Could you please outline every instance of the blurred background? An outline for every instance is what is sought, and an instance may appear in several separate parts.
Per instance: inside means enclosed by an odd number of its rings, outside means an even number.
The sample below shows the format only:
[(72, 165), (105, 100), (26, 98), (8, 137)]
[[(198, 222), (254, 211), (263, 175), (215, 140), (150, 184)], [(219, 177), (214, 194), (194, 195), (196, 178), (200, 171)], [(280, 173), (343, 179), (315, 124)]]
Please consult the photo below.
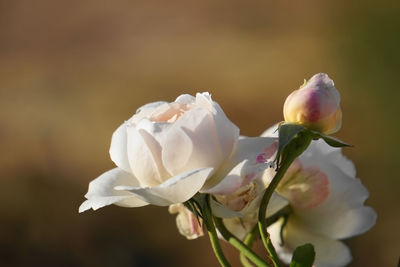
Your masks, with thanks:
[[(109, 157), (108, 150), (113, 131), (143, 104), (159, 100), (173, 101), (179, 94), (209, 91), (244, 135), (256, 136), (273, 124), (283, 119), (282, 108), (285, 97), (315, 73), (327, 72), (342, 94), (343, 128), (336, 136), (354, 145), (343, 152), (354, 161), (360, 178), (370, 191), (370, 197), (366, 202), (378, 212), (378, 223), (368, 233), (345, 241), (351, 247), (354, 259), (350, 266), (396, 266), (400, 252), (399, 173), (398, 169), (399, 133), (398, 119), (400, 92), (398, 82), (400, 67), (400, 1), (306, 1), (210, 1), (157, 0), (141, 1), (49, 1), (0, 0), (0, 266), (218, 266), (206, 238), (188, 242), (178, 232), (175, 225), (175, 216), (169, 215), (166, 208), (150, 207), (131, 209), (110, 206), (95, 212), (77, 213), (90, 181), (114, 166)], [(235, 251), (224, 245), (231, 260), (238, 263)]]

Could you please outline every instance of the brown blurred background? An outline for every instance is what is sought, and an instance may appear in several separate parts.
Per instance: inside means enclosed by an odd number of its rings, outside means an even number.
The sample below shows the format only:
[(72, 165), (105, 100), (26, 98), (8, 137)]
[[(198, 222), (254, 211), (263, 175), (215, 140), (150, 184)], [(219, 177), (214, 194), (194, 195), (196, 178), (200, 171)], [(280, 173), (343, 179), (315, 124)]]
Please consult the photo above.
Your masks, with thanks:
[[(49, 1), (0, 0), (0, 266), (218, 266), (206, 238), (187, 242), (176, 230), (174, 216), (169, 215), (166, 208), (152, 207), (129, 209), (114, 206), (81, 214), (77, 212), (90, 181), (113, 166), (108, 154), (111, 135), (120, 123), (131, 116), (140, 105), (157, 100), (171, 101), (180, 94), (209, 91), (244, 135), (258, 135), (266, 128), (282, 119), (282, 107), (285, 97), (315, 73), (326, 72), (332, 77), (341, 93), (344, 116), (343, 129), (336, 135), (355, 146), (344, 151), (356, 164), (359, 176), (370, 191), (369, 204), (378, 212), (378, 222), (370, 232), (347, 241), (355, 257), (351, 266), (396, 266), (400, 250), (399, 177), (398, 173), (399, 125), (400, 17), (399, 1), (253, 1), (181, 1), (177, 0), (123, 1)], [(226, 247), (230, 260), (236, 260), (235, 250)]]

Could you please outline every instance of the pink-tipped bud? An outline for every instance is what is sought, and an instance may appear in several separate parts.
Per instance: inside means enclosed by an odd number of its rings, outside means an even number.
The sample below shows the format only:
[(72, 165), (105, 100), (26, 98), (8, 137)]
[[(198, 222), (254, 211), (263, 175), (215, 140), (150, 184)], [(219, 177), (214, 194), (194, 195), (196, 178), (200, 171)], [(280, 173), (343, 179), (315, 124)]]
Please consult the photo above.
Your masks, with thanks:
[(299, 89), (292, 92), (287, 98), (284, 104), (284, 118), (286, 122), (300, 124), (312, 130), (315, 130), (325, 134), (331, 134), (338, 131), (341, 127), (342, 119), (342, 114), (340, 106), (340, 95), (338, 91), (334, 86), (333, 80), (329, 78), (327, 74), (320, 73), (315, 75)]

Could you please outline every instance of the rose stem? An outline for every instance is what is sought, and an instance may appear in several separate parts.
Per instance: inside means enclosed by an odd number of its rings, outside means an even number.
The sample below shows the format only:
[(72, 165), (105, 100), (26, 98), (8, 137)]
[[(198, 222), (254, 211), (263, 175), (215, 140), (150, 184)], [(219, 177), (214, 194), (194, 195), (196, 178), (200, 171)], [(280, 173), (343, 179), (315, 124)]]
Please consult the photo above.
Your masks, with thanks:
[(259, 256), (256, 254), (240, 240), (235, 236), (227, 229), (223, 223), (222, 219), (214, 216), (214, 221), (217, 228), (221, 234), (224, 238), (226, 240), (233, 246), (237, 249), (247, 257), (258, 266), (269, 267), (270, 265), (266, 262)]
[(312, 139), (310, 135), (300, 133), (292, 139), (287, 146), (283, 149), (282, 154), (282, 159), (279, 166), (277, 166), (277, 172), (269, 185), (265, 191), (260, 205), (258, 217), (258, 223), (260, 235), (264, 245), (272, 259), (273, 263), (275, 267), (280, 266), (280, 262), (267, 231), (267, 227), (265, 218), (266, 214), (267, 206), (272, 195), (287, 170), (295, 159), (304, 152), (310, 143)]
[(203, 213), (203, 219), (207, 229), (210, 240), (211, 245), (218, 260), (221, 266), (225, 267), (229, 267), (231, 266), (224, 255), (221, 247), (219, 241), (212, 217), (212, 215), (208, 199), (207, 197), (207, 203), (205, 206)]

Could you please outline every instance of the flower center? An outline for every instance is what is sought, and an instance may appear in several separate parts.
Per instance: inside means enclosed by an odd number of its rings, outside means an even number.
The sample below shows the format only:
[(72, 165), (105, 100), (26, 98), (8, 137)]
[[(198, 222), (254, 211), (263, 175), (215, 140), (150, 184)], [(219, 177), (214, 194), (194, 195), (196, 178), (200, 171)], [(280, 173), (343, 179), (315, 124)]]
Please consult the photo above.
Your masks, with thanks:
[(257, 196), (256, 184), (252, 182), (238, 189), (235, 193), (228, 195), (215, 195), (216, 199), (230, 209), (234, 211), (240, 211), (246, 207), (250, 202), (254, 200)]
[(151, 115), (149, 119), (150, 121), (155, 122), (165, 122), (172, 123), (178, 120), (186, 111), (190, 110), (192, 105), (190, 104), (185, 104), (174, 102), (172, 103), (167, 103), (162, 105), (155, 110)]
[(299, 209), (310, 209), (319, 205), (325, 201), (329, 194), (329, 180), (327, 175), (318, 168), (313, 166), (311, 167), (304, 167), (299, 160), (296, 160), (288, 170), (277, 190), (279, 193), (289, 200), (290, 204)]

